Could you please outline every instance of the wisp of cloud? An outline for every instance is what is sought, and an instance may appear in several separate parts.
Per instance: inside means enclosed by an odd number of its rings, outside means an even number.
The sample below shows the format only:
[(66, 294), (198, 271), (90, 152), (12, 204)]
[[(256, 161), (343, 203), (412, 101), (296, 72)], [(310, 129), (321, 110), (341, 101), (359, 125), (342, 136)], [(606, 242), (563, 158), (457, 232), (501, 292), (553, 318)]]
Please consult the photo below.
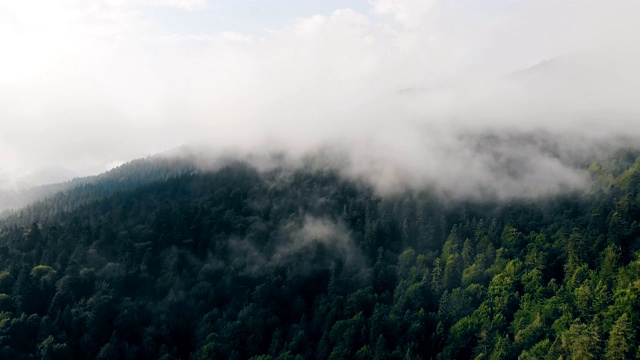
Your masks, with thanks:
[[(382, 193), (428, 186), (455, 196), (530, 197), (583, 187), (588, 179), (583, 162), (600, 149), (633, 144), (640, 134), (640, 106), (635, 97), (640, 87), (639, 46), (630, 40), (640, 35), (640, 3), (503, 1), (479, 4), (436, 1), (371, 1), (368, 12), (344, 8), (329, 13), (300, 16), (277, 28), (247, 33), (233, 27), (224, 31), (175, 27), (176, 16), (225, 16), (215, 4), (204, 1), (150, 1), (140, 2), (71, 0), (62, 2), (34, 1), (34, 7), (7, 1), (0, 2), (0, 43), (6, 51), (0, 63), (0, 158), (3, 164), (1, 186), (10, 187), (27, 178), (31, 185), (53, 180), (52, 173), (85, 175), (104, 171), (109, 165), (192, 143), (203, 143), (219, 152), (231, 149), (239, 154), (284, 151), (294, 159), (321, 152), (337, 158), (344, 175), (370, 182)], [(157, 17), (159, 6), (169, 16)]]

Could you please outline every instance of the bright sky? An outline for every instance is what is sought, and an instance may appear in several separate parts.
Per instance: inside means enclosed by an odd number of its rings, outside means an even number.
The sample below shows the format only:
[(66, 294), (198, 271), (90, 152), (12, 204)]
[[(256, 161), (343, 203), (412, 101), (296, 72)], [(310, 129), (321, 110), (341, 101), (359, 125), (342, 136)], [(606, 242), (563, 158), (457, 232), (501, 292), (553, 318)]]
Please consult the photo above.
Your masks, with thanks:
[[(308, 149), (328, 142), (360, 140), (391, 149), (401, 157), (416, 150), (424, 139), (415, 139), (415, 128), (476, 127), (517, 126), (565, 129), (576, 125), (576, 116), (558, 125), (557, 116), (531, 117), (543, 106), (550, 114), (607, 111), (640, 115), (632, 94), (638, 74), (634, 66), (638, 45), (640, 6), (634, 2), (453, 1), (373, 0), (369, 1), (301, 0), (0, 0), (0, 185), (9, 186), (23, 180), (39, 183), (101, 172), (115, 164), (194, 142), (206, 142), (255, 150), (257, 146), (276, 143), (291, 149)], [(551, 77), (528, 83), (526, 91), (495, 79), (558, 57), (571, 83), (546, 83)], [(604, 131), (612, 132), (623, 123), (613, 121)], [(411, 101), (397, 95), (413, 91)], [(572, 95), (559, 103), (557, 94)], [(528, 116), (515, 116), (529, 108)]]

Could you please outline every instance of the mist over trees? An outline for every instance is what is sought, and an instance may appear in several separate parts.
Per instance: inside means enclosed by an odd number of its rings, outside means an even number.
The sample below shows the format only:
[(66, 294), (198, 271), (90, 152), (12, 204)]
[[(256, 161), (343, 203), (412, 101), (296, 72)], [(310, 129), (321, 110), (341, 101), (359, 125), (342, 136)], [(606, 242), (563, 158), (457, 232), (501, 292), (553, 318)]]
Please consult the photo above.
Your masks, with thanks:
[[(454, 177), (463, 178), (468, 167), (491, 180), (491, 173), (481, 166), (486, 157), (477, 157), (460, 138), (462, 132), (504, 133), (538, 131), (569, 135), (573, 146), (582, 144), (580, 138), (607, 138), (640, 134), (638, 101), (640, 45), (630, 39), (640, 37), (640, 4), (633, 1), (550, 2), (497, 0), (491, 6), (445, 1), (354, 0), (345, 2), (310, 1), (294, 6), (262, 6), (248, 2), (196, 0), (102, 0), (98, 2), (33, 0), (27, 3), (5, 0), (1, 6), (0, 39), (5, 50), (0, 67), (0, 94), (3, 118), (0, 145), (0, 189), (24, 183), (48, 184), (46, 173), (54, 169), (81, 175), (97, 174), (119, 163), (201, 140), (218, 146), (260, 152), (273, 143), (298, 154), (332, 142), (342, 142), (360, 166), (355, 173), (381, 172), (385, 181), (396, 173), (416, 183), (440, 173), (445, 185)], [(568, 170), (544, 156), (533, 156), (536, 168)], [(578, 173), (562, 179), (571, 186), (580, 183)], [(367, 167), (372, 159), (384, 162), (387, 167)], [(511, 189), (516, 183), (490, 190)], [(455, 192), (470, 189), (467, 183)]]
[[(305, 358), (328, 359), (449, 359), (630, 358), (638, 353), (639, 262), (640, 160), (636, 151), (621, 151), (584, 165), (588, 186), (540, 197), (452, 199), (434, 191), (406, 189), (399, 193), (381, 194), (371, 185), (343, 176), (340, 169), (306, 165), (257, 168), (249, 162), (230, 161), (210, 169), (193, 171), (189, 162), (138, 161), (120, 169), (99, 185), (81, 185), (5, 218), (0, 235), (0, 358), (95, 359), (199, 359), (222, 358), (286, 359)], [(148, 181), (135, 180), (144, 173), (159, 174)]]
[(0, 359), (543, 359), (640, 358), (640, 77), (640, 2), (501, 0), (490, 1), (389, 0), (309, 1), (266, 4), (261, 0), (0, 0)]

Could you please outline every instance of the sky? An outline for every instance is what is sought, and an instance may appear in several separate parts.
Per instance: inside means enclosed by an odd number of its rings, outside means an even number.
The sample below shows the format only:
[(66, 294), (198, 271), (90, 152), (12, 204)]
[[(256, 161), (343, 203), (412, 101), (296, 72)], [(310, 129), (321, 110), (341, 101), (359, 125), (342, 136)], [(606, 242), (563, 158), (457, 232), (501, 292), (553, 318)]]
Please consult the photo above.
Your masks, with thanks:
[[(0, 0), (0, 187), (7, 188), (65, 180), (71, 177), (97, 174), (129, 160), (196, 143), (245, 152), (263, 152), (281, 148), (297, 155), (328, 146), (344, 150), (339, 156), (348, 158), (347, 175), (371, 180), (380, 190), (433, 183), (453, 192), (468, 194), (487, 191), (506, 197), (516, 194), (534, 195), (584, 185), (586, 175), (571, 164), (571, 154), (583, 153), (624, 136), (633, 140), (640, 134), (639, 57), (640, 1), (556, 1), (372, 0), (368, 1), (274, 0)], [(548, 134), (558, 151), (550, 154), (545, 144), (512, 140), (526, 133)], [(499, 141), (493, 143), (482, 136), (497, 133)], [(522, 164), (513, 171), (512, 162)]]

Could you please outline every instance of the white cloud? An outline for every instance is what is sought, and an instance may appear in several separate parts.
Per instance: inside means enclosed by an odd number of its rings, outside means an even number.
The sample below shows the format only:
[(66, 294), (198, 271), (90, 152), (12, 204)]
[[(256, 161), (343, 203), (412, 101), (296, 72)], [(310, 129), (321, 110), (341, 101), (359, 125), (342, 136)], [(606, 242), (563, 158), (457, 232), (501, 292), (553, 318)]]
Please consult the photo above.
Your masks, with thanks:
[(226, 39), (231, 41), (248, 43), (252, 41), (253, 41), (253, 37), (249, 35), (231, 31), (227, 31), (222, 33), (222, 37)]
[(426, 16), (436, 3), (434, 0), (374, 0), (372, 3), (374, 13), (383, 16), (388, 16), (407, 29), (414, 29), (421, 26)]
[[(170, 14), (209, 7), (205, 1), (25, 1), (0, 1), (0, 126), (2, 137), (0, 161), (10, 165), (12, 175), (25, 173), (50, 165), (63, 165), (78, 173), (100, 172), (111, 163), (205, 139), (221, 146), (237, 146), (250, 149), (269, 141), (301, 152), (329, 143), (346, 143), (353, 161), (352, 176), (374, 174), (385, 183), (440, 181), (457, 189), (474, 189), (473, 181), (495, 182), (487, 153), (476, 157), (459, 135), (468, 132), (542, 130), (559, 133), (640, 135), (640, 129), (631, 121), (640, 111), (633, 96), (638, 93), (637, 45), (627, 40), (640, 34), (639, 3), (592, 3), (584, 4), (496, 1), (487, 6), (433, 1), (373, 1), (368, 15), (345, 8), (326, 14), (291, 20), (290, 24), (269, 33), (248, 35), (236, 30), (187, 32), (172, 31), (163, 18), (153, 18), (150, 6), (168, 6)], [(529, 163), (556, 173), (559, 164), (538, 153)], [(502, 76), (547, 59), (561, 59), (516, 76)], [(560, 173), (559, 182), (548, 186), (580, 183), (574, 172)], [(509, 179), (503, 186), (511, 193), (519, 191), (517, 179)], [(474, 178), (462, 175), (473, 168)]]
[(137, 6), (141, 6), (164, 7), (173, 8), (190, 11), (203, 9), (207, 7), (207, 0), (102, 0), (107, 4), (111, 6), (126, 7)]
[(203, 9), (207, 4), (207, 0), (146, 0), (147, 4), (155, 6), (160, 6), (177, 8), (187, 10), (192, 10)]

